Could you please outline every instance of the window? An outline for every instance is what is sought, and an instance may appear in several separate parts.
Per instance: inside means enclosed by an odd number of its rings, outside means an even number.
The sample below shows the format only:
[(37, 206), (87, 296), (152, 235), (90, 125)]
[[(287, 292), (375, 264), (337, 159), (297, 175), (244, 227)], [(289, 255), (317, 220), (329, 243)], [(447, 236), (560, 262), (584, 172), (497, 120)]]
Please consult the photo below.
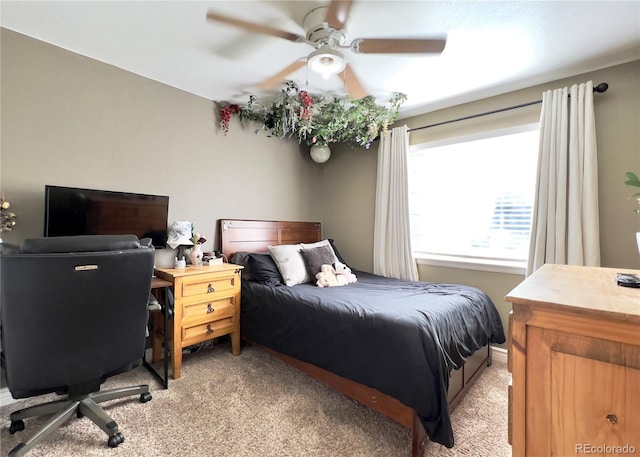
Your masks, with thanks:
[(485, 133), (443, 142), (413, 145), (409, 158), (409, 197), (412, 244), (416, 256), (446, 259), (456, 258), (472, 264), (507, 264), (523, 266), (527, 258), (536, 176), (538, 148), (538, 124)]

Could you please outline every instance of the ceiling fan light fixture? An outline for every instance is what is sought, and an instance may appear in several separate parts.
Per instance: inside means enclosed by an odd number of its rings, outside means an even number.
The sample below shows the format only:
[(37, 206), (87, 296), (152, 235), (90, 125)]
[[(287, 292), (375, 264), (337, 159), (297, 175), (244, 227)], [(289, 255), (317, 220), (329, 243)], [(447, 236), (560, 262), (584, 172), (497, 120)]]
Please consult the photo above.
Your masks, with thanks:
[(308, 66), (314, 71), (322, 75), (326, 79), (333, 75), (337, 74), (344, 70), (346, 63), (344, 56), (339, 52), (327, 46), (323, 46), (310, 54), (307, 60)]

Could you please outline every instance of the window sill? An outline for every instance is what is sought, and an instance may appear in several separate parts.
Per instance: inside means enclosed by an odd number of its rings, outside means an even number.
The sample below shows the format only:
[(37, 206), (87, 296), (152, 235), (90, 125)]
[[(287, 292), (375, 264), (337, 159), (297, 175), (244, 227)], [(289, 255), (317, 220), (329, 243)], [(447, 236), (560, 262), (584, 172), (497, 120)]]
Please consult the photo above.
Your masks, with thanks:
[(414, 258), (418, 264), (443, 267), (473, 270), (502, 273), (518, 275), (526, 275), (526, 262), (522, 261), (510, 261), (491, 259), (483, 259), (441, 255), (418, 253), (414, 253)]

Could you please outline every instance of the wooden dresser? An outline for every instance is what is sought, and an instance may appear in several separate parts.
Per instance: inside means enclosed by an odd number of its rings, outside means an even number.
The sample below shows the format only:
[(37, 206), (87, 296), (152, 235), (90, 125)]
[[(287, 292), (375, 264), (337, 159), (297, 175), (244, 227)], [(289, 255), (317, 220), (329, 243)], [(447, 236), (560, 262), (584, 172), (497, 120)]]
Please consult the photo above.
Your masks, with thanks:
[(616, 286), (616, 272), (640, 274), (630, 270), (558, 265), (544, 265), (509, 293), (505, 299), (513, 304), (513, 313), (510, 320), (509, 367), (512, 373), (509, 412), (510, 434), (513, 456), (573, 456), (582, 454), (603, 455), (640, 453), (640, 289)]
[[(219, 265), (198, 267), (190, 266), (180, 269), (155, 268), (155, 276), (173, 283), (174, 301), (173, 326), (170, 338), (171, 346), (173, 379), (177, 379), (181, 376), (182, 348), (225, 335), (231, 334), (233, 355), (240, 355), (240, 274), (242, 266), (225, 263)], [(155, 347), (158, 339), (154, 337), (154, 362), (158, 352)]]

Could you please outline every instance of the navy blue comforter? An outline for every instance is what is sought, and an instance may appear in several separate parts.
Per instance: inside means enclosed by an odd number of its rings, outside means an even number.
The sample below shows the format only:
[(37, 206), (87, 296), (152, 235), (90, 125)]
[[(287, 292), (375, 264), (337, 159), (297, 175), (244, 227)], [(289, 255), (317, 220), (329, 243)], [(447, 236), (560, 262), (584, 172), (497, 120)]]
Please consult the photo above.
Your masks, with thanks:
[(462, 285), (404, 281), (386, 278), (362, 272), (355, 272), (359, 280), (355, 283), (340, 287), (320, 288), (311, 283), (292, 286), (268, 286), (251, 281), (242, 281), (241, 330), (246, 338), (280, 352), (381, 391), (415, 409), (430, 439), (451, 448), (454, 443), (447, 398), (450, 371), (460, 367), (472, 353), (489, 343), (504, 343), (505, 337), (499, 314), (490, 298), (479, 289)]

